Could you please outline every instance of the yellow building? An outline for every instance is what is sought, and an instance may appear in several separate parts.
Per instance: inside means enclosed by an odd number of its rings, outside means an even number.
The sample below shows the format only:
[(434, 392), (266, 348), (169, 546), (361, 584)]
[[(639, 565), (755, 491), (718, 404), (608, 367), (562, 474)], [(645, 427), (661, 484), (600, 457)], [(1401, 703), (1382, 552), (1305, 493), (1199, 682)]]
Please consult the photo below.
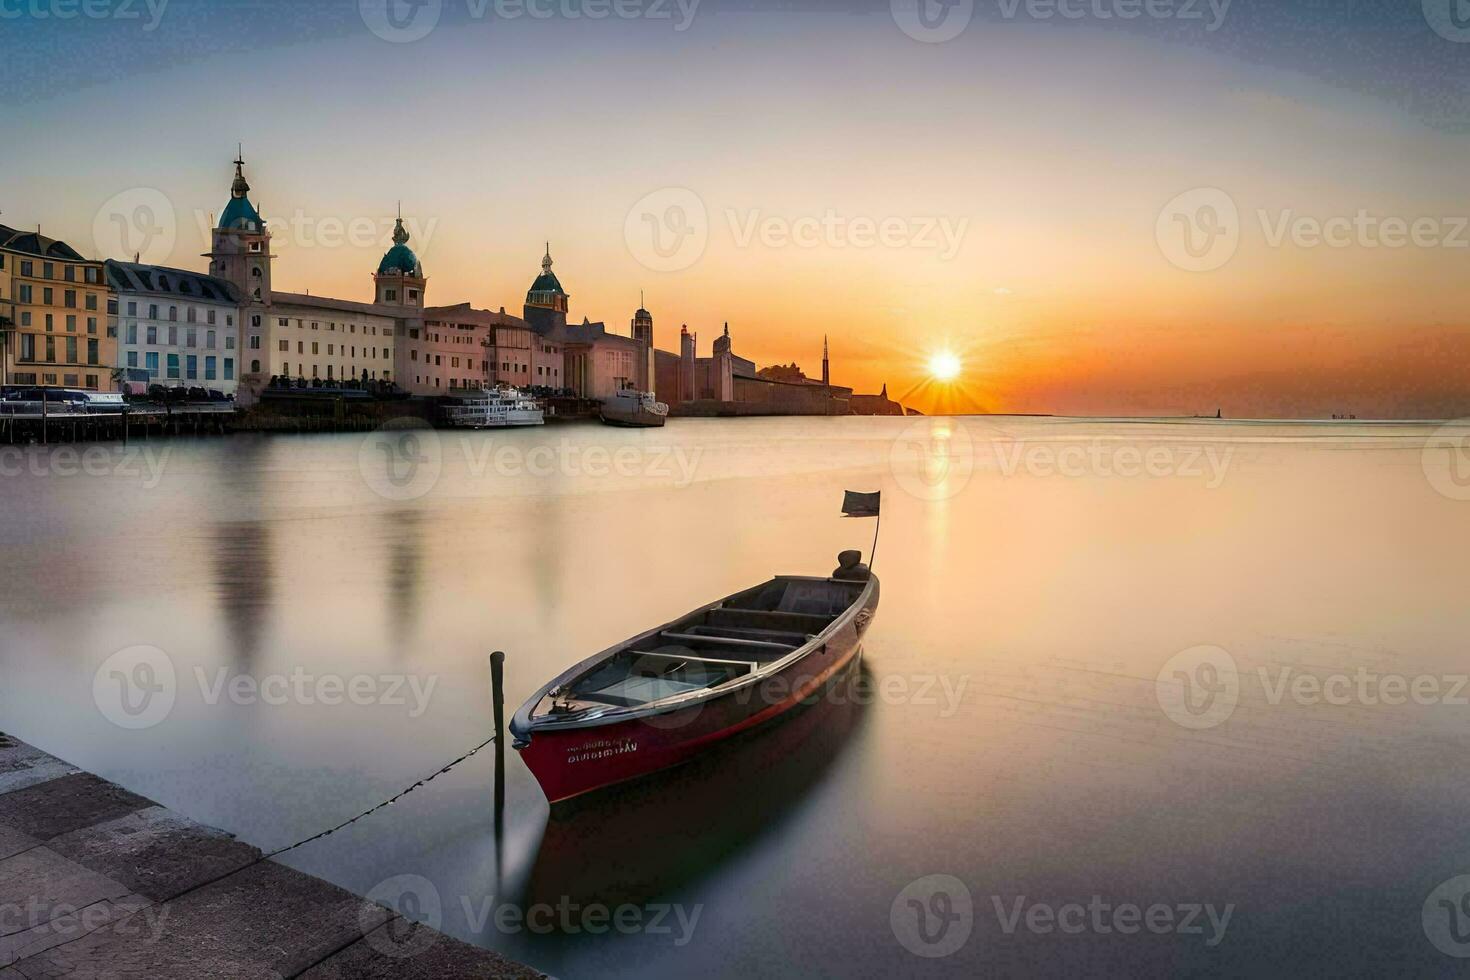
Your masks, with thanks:
[(64, 242), (0, 225), (0, 315), (13, 321), (6, 331), (3, 358), (0, 362), (0, 384), (60, 386), (110, 391), (117, 347), (116, 336), (108, 336), (108, 288), (102, 261), (88, 261)]

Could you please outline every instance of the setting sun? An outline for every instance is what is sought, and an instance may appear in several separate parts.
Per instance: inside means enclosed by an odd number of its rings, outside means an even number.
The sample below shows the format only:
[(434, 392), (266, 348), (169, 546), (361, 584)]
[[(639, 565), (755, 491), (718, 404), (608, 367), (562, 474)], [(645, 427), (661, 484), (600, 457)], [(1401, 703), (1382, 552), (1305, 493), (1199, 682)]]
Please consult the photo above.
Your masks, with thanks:
[(948, 352), (940, 352), (932, 356), (929, 363), (929, 372), (932, 378), (941, 381), (951, 381), (958, 377), (961, 371), (961, 362), (957, 356)]

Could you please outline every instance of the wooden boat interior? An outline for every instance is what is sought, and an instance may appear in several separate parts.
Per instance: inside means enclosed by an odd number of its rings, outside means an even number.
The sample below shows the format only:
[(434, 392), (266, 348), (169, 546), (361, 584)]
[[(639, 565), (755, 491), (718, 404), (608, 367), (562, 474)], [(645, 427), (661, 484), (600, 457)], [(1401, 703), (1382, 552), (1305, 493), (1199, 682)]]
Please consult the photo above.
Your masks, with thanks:
[(744, 677), (765, 664), (783, 659), (808, 643), (859, 600), (866, 582), (816, 578), (778, 577), (680, 619), (654, 632), (626, 642), (570, 681), (551, 691), (532, 715), (562, 715), (599, 707), (635, 708), (684, 693), (717, 687)]

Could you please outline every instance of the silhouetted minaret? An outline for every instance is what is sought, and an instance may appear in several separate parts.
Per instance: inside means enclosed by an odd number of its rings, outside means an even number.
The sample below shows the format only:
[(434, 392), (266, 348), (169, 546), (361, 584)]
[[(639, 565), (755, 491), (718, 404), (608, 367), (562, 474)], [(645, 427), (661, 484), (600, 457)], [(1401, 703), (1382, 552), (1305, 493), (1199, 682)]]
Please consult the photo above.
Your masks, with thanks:
[(830, 385), (829, 356), (827, 335), (824, 335), (824, 347), (822, 365), (822, 384), (825, 386)]

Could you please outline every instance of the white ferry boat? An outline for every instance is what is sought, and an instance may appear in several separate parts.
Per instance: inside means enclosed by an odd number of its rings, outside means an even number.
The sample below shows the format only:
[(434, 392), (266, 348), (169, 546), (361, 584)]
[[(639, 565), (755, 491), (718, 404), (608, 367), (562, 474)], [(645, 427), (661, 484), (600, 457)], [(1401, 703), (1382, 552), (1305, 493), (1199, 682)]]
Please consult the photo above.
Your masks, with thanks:
[(477, 390), (454, 396), (443, 406), (445, 420), (450, 426), (476, 429), (544, 425), (544, 413), (540, 404), (533, 398), (514, 388), (502, 388)]
[(614, 396), (603, 401), (600, 411), (600, 418), (606, 424), (625, 427), (658, 427), (664, 425), (669, 410), (667, 404), (657, 401), (653, 393), (629, 388), (617, 392)]

